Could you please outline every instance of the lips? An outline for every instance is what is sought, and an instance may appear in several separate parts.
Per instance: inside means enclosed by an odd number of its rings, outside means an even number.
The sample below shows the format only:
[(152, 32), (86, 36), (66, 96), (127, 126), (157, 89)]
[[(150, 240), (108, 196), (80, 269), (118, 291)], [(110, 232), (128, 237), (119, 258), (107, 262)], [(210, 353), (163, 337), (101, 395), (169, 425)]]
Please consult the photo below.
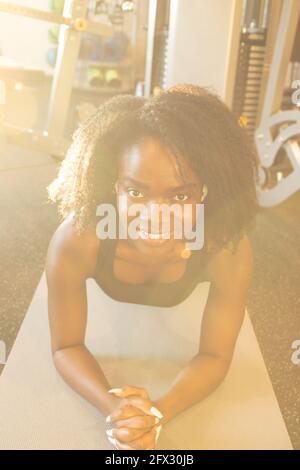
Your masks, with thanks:
[(140, 229), (139, 234), (144, 238), (150, 238), (151, 240), (155, 240), (166, 239), (170, 238), (171, 234), (171, 232), (158, 232), (160, 233), (149, 232), (151, 233), (141, 230)]
[(160, 233), (151, 233), (141, 230), (138, 232), (141, 239), (146, 243), (152, 246), (159, 246), (162, 244), (167, 242), (171, 237), (172, 233), (168, 232)]

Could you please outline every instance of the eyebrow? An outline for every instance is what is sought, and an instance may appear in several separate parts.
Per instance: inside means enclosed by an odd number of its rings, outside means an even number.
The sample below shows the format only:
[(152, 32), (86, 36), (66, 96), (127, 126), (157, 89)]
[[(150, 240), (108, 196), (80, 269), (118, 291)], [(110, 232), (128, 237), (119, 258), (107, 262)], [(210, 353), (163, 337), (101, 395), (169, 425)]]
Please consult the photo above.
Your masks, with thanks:
[[(145, 189), (149, 189), (149, 186), (146, 184), (140, 181), (134, 179), (130, 177), (125, 177), (123, 178), (122, 179), (124, 183), (129, 182), (136, 185), (137, 186)], [(188, 183), (186, 184), (171, 188), (170, 191), (175, 191), (192, 188), (199, 187), (199, 184), (197, 183)]]

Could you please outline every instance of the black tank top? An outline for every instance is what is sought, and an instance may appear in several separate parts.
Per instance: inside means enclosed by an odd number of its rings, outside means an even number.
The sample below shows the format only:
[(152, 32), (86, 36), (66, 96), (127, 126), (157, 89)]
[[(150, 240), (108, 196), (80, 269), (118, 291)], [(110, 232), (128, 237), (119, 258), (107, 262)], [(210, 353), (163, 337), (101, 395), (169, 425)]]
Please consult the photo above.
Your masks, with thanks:
[(186, 269), (182, 277), (178, 281), (167, 283), (160, 283), (146, 282), (142, 284), (133, 284), (120, 281), (113, 275), (113, 263), (115, 256), (116, 246), (118, 239), (107, 238), (101, 241), (100, 248), (98, 252), (96, 270), (96, 277), (93, 278), (99, 286), (108, 296), (117, 301), (145, 305), (161, 307), (173, 307), (184, 301), (194, 290), (197, 284), (208, 280), (205, 273), (205, 268), (207, 264), (207, 254), (204, 246), (201, 250), (193, 250), (191, 256), (187, 261)]

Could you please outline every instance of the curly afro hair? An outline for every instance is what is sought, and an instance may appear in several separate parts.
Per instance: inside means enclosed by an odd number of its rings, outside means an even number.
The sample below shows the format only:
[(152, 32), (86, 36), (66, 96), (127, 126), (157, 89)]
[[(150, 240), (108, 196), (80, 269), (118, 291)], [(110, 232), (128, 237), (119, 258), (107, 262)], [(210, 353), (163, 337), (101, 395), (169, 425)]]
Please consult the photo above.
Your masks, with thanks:
[(114, 202), (112, 191), (118, 175), (118, 160), (122, 152), (145, 136), (154, 137), (169, 148), (176, 157), (190, 159), (200, 178), (208, 187), (208, 194), (205, 200), (205, 240), (209, 239), (213, 246), (219, 249), (237, 241), (249, 228), (253, 227), (258, 207), (255, 183), (258, 179), (258, 161), (254, 145), (247, 133), (239, 124), (237, 118), (218, 96), (208, 89), (190, 84), (180, 84), (163, 90), (148, 98), (130, 95), (117, 95), (107, 100), (75, 131), (71, 145), (55, 179), (47, 188), (49, 200), (58, 204), (58, 210), (61, 217), (65, 218), (70, 211), (75, 212), (74, 223), (79, 234), (90, 224), (96, 222), (96, 207), (102, 202)]

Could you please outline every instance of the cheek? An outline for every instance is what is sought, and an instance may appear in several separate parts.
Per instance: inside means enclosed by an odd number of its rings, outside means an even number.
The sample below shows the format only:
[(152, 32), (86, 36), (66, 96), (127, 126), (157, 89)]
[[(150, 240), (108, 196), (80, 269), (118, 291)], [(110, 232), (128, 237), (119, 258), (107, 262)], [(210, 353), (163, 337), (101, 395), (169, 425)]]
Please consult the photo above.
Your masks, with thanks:
[(122, 220), (127, 219), (128, 223), (129, 222), (137, 217), (137, 215), (128, 215), (129, 211), (131, 207), (136, 205), (136, 203), (133, 203), (127, 193), (120, 193), (119, 197), (117, 199), (117, 206), (119, 215), (124, 219)]
[(128, 199), (125, 195), (121, 195), (121, 197), (117, 197), (117, 204), (118, 210), (120, 214), (123, 213), (121, 214), (127, 213), (128, 207)]
[(197, 205), (196, 201), (189, 201), (191, 202), (182, 205), (181, 214), (175, 215), (175, 220), (176, 218), (178, 222), (181, 222), (182, 226), (186, 226), (189, 228), (193, 227), (196, 223), (197, 211)]
[(130, 203), (129, 198), (126, 192), (120, 192), (117, 197), (117, 207), (119, 214), (123, 216), (127, 214)]

